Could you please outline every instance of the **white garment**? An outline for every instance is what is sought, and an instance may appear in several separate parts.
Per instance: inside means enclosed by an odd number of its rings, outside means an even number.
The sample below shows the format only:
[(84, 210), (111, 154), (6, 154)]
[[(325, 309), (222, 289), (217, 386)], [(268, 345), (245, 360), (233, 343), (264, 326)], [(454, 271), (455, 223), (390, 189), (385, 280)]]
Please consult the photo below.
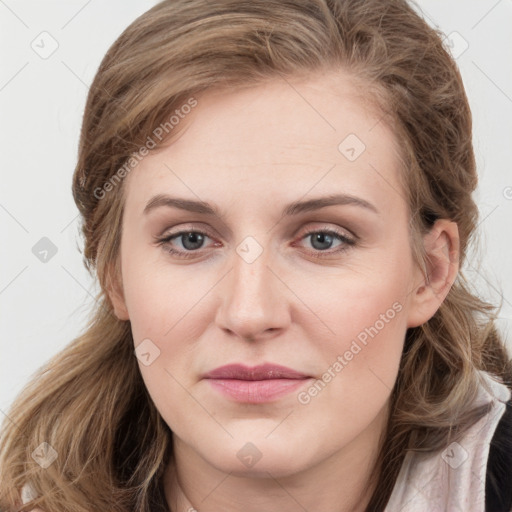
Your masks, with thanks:
[(504, 384), (485, 372), (479, 371), (482, 380), (476, 405), (493, 401), (493, 407), (488, 414), (470, 428), (458, 443), (452, 443), (445, 449), (429, 454), (407, 453), (386, 508), (384, 512), (485, 512), (485, 489), (487, 462), (489, 453), (490, 443), (498, 423), (507, 408), (505, 404), (510, 398), (511, 392)]
[(36, 492), (34, 490), (30, 483), (27, 482), (22, 488), (21, 493), (21, 499), (23, 504), (25, 504), (32, 500), (37, 498), (38, 496)]

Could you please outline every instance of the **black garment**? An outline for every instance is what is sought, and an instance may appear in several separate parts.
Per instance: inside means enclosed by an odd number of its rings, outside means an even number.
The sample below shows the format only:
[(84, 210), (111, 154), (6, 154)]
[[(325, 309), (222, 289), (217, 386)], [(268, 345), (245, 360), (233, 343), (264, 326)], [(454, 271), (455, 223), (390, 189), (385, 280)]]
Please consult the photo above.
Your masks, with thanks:
[(485, 512), (512, 512), (512, 399), (506, 403), (506, 408), (497, 426), (489, 447), (489, 454), (487, 464), (487, 469), (485, 493)]

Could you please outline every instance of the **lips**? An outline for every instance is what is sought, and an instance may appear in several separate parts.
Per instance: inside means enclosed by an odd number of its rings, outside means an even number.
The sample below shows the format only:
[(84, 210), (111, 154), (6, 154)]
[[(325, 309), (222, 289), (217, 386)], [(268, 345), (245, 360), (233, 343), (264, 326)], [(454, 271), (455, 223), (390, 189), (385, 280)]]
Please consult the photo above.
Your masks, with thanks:
[(250, 404), (258, 404), (275, 401), (304, 385), (312, 377), (281, 365), (267, 364), (251, 367), (239, 364), (230, 364), (218, 368), (206, 374), (204, 378), (216, 391), (220, 392), (223, 396), (235, 401)]
[(230, 364), (218, 368), (206, 374), (204, 378), (215, 379), (231, 379), (251, 381), (277, 379), (302, 379), (309, 378), (309, 376), (298, 372), (289, 368), (280, 365), (270, 364), (264, 364), (254, 367), (250, 367), (239, 364)]

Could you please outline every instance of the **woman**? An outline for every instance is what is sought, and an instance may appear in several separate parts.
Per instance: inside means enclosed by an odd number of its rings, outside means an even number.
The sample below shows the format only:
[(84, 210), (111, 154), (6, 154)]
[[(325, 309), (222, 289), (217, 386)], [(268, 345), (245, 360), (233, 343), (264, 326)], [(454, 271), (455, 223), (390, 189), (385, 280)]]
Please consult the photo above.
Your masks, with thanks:
[(478, 216), (471, 196), (477, 181), (471, 138), (471, 116), (460, 75), (437, 35), (404, 1), (179, 1), (162, 1), (128, 27), (106, 54), (88, 95), (72, 192), (83, 219), (85, 265), (98, 276), (102, 291), (86, 331), (46, 366), (18, 399), (3, 430), (1, 509), (59, 511), (344, 511), (511, 510), (512, 502), (509, 468), (511, 362), (494, 324), (493, 308), (476, 297), (460, 272)]

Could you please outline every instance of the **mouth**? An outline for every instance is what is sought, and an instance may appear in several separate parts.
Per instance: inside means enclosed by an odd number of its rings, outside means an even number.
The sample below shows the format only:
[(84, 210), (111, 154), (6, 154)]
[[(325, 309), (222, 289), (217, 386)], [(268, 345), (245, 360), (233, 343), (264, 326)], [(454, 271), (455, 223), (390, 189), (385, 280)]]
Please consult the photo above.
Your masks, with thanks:
[(208, 373), (203, 377), (213, 388), (224, 396), (238, 402), (255, 404), (274, 401), (281, 398), (302, 386), (313, 377), (280, 365), (267, 364), (251, 367), (239, 364), (230, 364), (218, 368)]

